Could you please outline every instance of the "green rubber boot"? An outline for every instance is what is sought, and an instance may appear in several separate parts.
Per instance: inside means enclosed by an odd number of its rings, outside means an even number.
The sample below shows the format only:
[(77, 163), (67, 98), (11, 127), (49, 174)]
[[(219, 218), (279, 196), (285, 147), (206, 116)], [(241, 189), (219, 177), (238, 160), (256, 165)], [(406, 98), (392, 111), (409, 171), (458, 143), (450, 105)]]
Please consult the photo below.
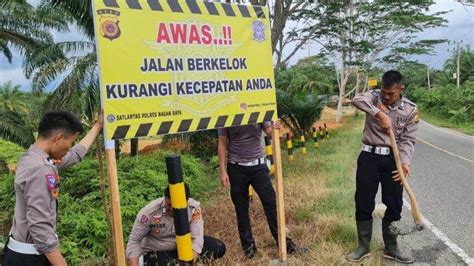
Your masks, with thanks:
[(404, 254), (401, 253), (398, 248), (397, 239), (397, 234), (391, 231), (390, 226), (391, 222), (390, 222), (383, 220), (382, 223), (382, 229), (384, 244), (385, 242), (385, 247), (383, 257), (387, 259), (393, 260), (400, 263), (407, 264), (411, 264), (415, 262), (414, 258), (408, 255)]
[(347, 255), (346, 258), (347, 261), (357, 263), (361, 261), (365, 258), (371, 256), (370, 249), (370, 244), (372, 236), (372, 227), (373, 219), (365, 221), (356, 221), (357, 225), (358, 239), (359, 245), (357, 249), (353, 252)]

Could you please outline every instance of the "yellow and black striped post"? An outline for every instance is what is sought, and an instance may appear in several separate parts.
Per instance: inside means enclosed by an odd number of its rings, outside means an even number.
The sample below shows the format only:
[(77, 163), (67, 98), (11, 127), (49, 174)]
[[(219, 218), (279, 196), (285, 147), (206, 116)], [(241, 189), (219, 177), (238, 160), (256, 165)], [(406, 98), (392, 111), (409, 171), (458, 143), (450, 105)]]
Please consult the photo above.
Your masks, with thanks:
[(176, 242), (178, 254), (178, 260), (184, 263), (193, 263), (193, 257), (192, 240), (189, 225), (187, 200), (185, 193), (185, 189), (182, 171), (180, 155), (172, 155), (167, 157), (166, 158), (166, 162), (172, 209), (173, 207), (173, 214), (176, 236)]
[(326, 123), (324, 123), (324, 128), (325, 134), (327, 139), (329, 139), (329, 131), (328, 131)]
[(321, 139), (324, 139), (325, 137), (324, 132), (322, 126), (319, 126), (319, 132)]
[(269, 137), (265, 136), (265, 143), (266, 159), (270, 161), (270, 175), (273, 175), (274, 173), (274, 168), (273, 153), (271, 141)]
[(313, 130), (312, 135), (313, 133), (314, 146), (315, 148), (319, 148), (318, 137), (316, 127), (313, 127)]
[(294, 159), (293, 152), (293, 147), (291, 135), (292, 134), (288, 133), (286, 135), (287, 143), (287, 147), (289, 159), (290, 161)]
[(307, 153), (306, 146), (305, 136), (303, 131), (301, 132), (301, 136), (300, 138), (302, 150), (301, 150), (303, 154), (306, 154)]

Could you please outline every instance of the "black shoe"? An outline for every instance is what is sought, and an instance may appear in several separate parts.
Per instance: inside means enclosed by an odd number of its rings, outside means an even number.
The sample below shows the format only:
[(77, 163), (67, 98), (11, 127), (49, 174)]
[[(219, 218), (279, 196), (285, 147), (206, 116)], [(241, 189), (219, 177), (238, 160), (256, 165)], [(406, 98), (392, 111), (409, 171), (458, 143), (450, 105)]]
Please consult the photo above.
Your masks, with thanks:
[(255, 244), (256, 243), (253, 243), (249, 245), (244, 251), (245, 256), (249, 259), (254, 257), (255, 254), (257, 250)]
[(292, 240), (288, 239), (286, 242), (287, 255), (288, 254), (292, 254), (296, 252), (298, 248), (294, 242)]
[(291, 239), (287, 239), (286, 245), (287, 253), (288, 254), (293, 254), (297, 252), (303, 253), (307, 253), (308, 251), (308, 249), (304, 247), (300, 246), (297, 246)]

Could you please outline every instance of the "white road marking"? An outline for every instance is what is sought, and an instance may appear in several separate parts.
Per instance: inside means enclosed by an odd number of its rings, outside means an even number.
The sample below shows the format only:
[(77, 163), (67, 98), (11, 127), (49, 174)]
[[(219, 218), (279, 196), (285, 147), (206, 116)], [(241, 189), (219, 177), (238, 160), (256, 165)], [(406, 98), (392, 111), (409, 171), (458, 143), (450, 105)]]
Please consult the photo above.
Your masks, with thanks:
[(452, 135), (463, 138), (470, 140), (474, 140), (474, 137), (470, 136), (460, 133), (455, 133), (448, 130), (437, 127), (423, 120), (421, 120), (419, 121), (433, 128), (438, 130), (439, 131)]
[[(474, 266), (474, 259), (469, 257), (469, 256), (466, 252), (453, 242), (443, 233), (429, 221), (429, 220), (422, 216), (422, 220), (424, 227), (428, 228), (431, 231), (445, 244), (458, 256), (468, 265), (470, 266)], [(409, 202), (404, 198), (403, 199), (403, 203), (406, 208), (411, 211), (411, 207)]]
[(455, 154), (439, 147), (419, 137), (417, 137), (417, 141), (418, 140), (436, 149), (446, 153), (453, 156), (457, 157), (461, 159), (469, 162), (474, 163), (474, 160), (471, 160), (462, 156)]

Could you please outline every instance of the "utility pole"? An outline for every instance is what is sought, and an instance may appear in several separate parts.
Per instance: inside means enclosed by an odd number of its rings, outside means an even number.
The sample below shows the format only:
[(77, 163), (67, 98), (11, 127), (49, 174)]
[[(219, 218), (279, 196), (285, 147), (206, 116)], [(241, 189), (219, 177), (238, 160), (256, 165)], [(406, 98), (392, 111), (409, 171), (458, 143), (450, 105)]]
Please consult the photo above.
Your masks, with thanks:
[(456, 80), (457, 88), (458, 90), (460, 86), (460, 52), (461, 54), (460, 49), (460, 44), (461, 43), (457, 42), (457, 65), (456, 76), (457, 82)]
[(428, 90), (432, 89), (431, 88), (430, 79), (430, 74), (429, 67), (427, 64), (427, 76)]

